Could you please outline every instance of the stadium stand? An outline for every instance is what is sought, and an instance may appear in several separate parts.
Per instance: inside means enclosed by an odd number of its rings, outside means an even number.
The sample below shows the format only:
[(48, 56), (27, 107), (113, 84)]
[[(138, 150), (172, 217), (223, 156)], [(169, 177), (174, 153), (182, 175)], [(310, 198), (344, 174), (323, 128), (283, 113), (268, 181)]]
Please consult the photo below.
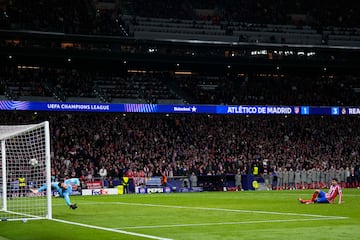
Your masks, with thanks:
[(194, 103), (229, 104), (247, 104), (251, 105), (256, 104), (268, 105), (274, 104), (287, 105), (285, 104), (296, 105), (358, 105), (358, 91), (359, 77), (355, 75), (335, 75), (323, 74), (316, 76), (293, 74), (278, 74), (254, 74), (252, 75), (244, 74), (236, 76), (217, 77), (211, 76), (176, 76), (175, 78), (181, 89), (189, 94)]
[(34, 67), (17, 65), (18, 66), (2, 66), (2, 89), (1, 94), (7, 95), (9, 99), (17, 100), (70, 101), (77, 101), (82, 102), (86, 101), (105, 102), (133, 102), (154, 103), (171, 99), (174, 101), (181, 99), (171, 92), (163, 82), (167, 79), (160, 74), (152, 74), (136, 73), (124, 75), (120, 73), (96, 72), (90, 72), (73, 68), (53, 68), (38, 66)]
[(215, 76), (205, 75), (174, 75), (163, 73), (153, 73), (149, 72), (124, 74), (113, 72), (88, 72), (73, 68), (62, 68), (30, 67), (20, 66), (12, 67), (2, 66), (2, 90), (0, 94), (5, 95), (10, 99), (19, 100), (35, 100), (76, 101), (115, 102), (151, 103), (166, 102), (179, 103), (184, 102), (206, 104), (223, 104), (302, 105), (336, 105), (340, 106), (351, 105), (359, 105), (359, 76), (355, 74), (332, 74), (320, 73), (316, 75), (283, 74), (277, 73), (261, 74), (219, 75)]
[(119, 16), (119, 12), (115, 10), (115, 5), (109, 2), (105, 4), (91, 1), (70, 1), (66, 0), (58, 1), (51, 0), (47, 1), (40, 0), (35, 3), (21, 0), (9, 1), (1, 11), (2, 13), (1, 24), (2, 28), (21, 30), (28, 30), (52, 32), (58, 32), (74, 34), (95, 34), (127, 36), (123, 27), (122, 22)]
[[(129, 33), (136, 38), (204, 40), (236, 42), (298, 44), (310, 44), (315, 45), (322, 44), (343, 45), (358, 46), (359, 40), (356, 36), (360, 34), (357, 23), (359, 10), (358, 6), (350, 4), (345, 7), (339, 7), (339, 2), (332, 1), (325, 5), (318, 3), (309, 5), (309, 2), (299, 1), (290, 3), (286, 1), (260, 1), (254, 2), (246, 1), (222, 1), (221, 3), (209, 2), (194, 3), (189, 1), (172, 1), (164, 4), (164, 1), (148, 1), (144, 9), (142, 1), (132, 1), (129, 7), (131, 14), (124, 15), (123, 19), (129, 29)], [(328, 26), (336, 31), (329, 31), (323, 26)]]
[[(108, 169), (110, 179), (120, 178), (125, 174), (131, 174), (136, 177), (141, 171), (146, 176), (160, 176), (164, 171), (168, 177), (189, 175), (193, 170), (199, 176), (206, 175), (235, 174), (238, 167), (245, 173), (251, 173), (253, 164), (258, 163), (262, 174), (264, 167), (273, 172), (280, 168), (294, 169), (306, 169), (319, 168), (323, 171), (333, 168), (337, 170), (350, 168), (359, 181), (359, 136), (358, 117), (339, 118), (329, 117), (267, 116), (243, 116), (171, 115), (166, 117), (161, 115), (113, 114), (94, 114), (68, 113), (64, 114), (48, 113), (39, 113), (35, 115), (27, 113), (14, 112), (0, 115), (0, 124), (11, 124), (44, 120), (50, 120), (52, 139), (52, 165), (57, 176), (72, 175), (85, 179), (90, 178), (98, 178), (98, 172), (102, 165)], [(343, 172), (342, 181), (345, 182), (348, 176)]]
[(136, 0), (132, 1), (38, 1), (32, 4), (26, 1), (16, 0), (5, 5), (1, 11), (0, 25), (2, 29), (31, 30), (53, 32), (103, 35), (132, 36), (138, 39), (189, 39), (235, 42), (298, 44), (323, 44), (357, 46), (359, 42), (359, 7), (353, 3), (349, 3), (343, 6), (338, 2), (333, 0), (326, 4), (297, 1), (290, 3), (286, 1), (259, 1), (255, 2), (246, 0), (238, 1), (230, 0), (219, 2), (165, 1), (153, 0), (145, 2)]
[[(158, 0), (140, 1), (92, 1), (46, 0), (36, 1), (14, 0), (1, 3), (0, 16), (0, 99), (15, 100), (132, 103), (168, 103), (231, 104), (360, 106), (359, 61), (360, 5), (349, 1), (344, 7), (341, 2), (330, 0), (325, 5), (321, 2), (270, 0), (251, 1), (247, 0), (203, 1)], [(359, 118), (355, 116), (348, 117), (300, 116), (245, 116), (108, 114), (4, 112), (0, 113), (0, 124), (13, 124), (49, 120), (51, 124), (53, 173), (58, 179), (68, 175), (90, 180), (98, 178), (99, 167), (106, 166), (110, 186), (124, 176), (159, 176), (165, 172), (167, 176), (186, 176), (193, 172), (200, 176), (234, 174), (239, 168), (244, 173), (252, 173), (253, 165), (259, 165), (261, 175), (266, 170), (274, 174), (281, 169), (320, 169), (324, 172), (337, 170), (342, 183), (349, 187), (359, 186), (360, 179), (359, 136)]]

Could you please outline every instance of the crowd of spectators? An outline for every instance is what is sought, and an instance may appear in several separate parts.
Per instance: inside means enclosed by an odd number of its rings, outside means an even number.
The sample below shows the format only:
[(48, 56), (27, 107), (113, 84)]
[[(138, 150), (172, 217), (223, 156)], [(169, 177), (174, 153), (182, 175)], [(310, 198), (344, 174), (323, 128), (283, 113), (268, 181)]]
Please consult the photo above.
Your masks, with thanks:
[(28, 123), (36, 121), (49, 120), (51, 128), (51, 150), (53, 174), (60, 178), (66, 175), (73, 176), (89, 181), (100, 177), (100, 170), (103, 166), (108, 174), (105, 178), (111, 181), (125, 175), (131, 177), (148, 176), (160, 176), (164, 174), (169, 177), (186, 176), (194, 172), (197, 176), (212, 175), (235, 174), (239, 168), (243, 173), (252, 173), (254, 165), (258, 166), (262, 175), (265, 169), (271, 173), (284, 169), (300, 170), (318, 169), (322, 171), (348, 169), (348, 173), (359, 179), (359, 167), (360, 163), (359, 152), (360, 147), (359, 118), (353, 117), (249, 116), (195, 115), (127, 114), (51, 113), (39, 113), (35, 116), (29, 113), (13, 112), (1, 112), (0, 124)]

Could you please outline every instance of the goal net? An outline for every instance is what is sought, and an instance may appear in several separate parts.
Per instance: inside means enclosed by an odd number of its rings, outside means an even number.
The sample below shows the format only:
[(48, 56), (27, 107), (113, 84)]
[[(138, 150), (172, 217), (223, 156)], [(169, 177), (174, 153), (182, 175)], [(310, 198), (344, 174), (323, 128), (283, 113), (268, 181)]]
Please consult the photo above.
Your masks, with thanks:
[[(49, 122), (44, 122), (39, 124), (23, 125), (0, 126), (1, 155), (0, 174), (0, 216), (2, 221), (9, 220), (37, 219), (52, 218), (51, 199), (50, 153)], [(40, 194), (35, 195), (29, 190), (32, 188), (37, 188), (45, 184), (47, 185), (47, 190)]]

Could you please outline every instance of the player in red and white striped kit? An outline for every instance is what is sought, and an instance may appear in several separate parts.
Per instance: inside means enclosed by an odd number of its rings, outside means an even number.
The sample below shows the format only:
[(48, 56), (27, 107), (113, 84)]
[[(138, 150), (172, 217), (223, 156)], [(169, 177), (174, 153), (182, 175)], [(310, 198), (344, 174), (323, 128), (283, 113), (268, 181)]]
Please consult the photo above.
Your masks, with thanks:
[(341, 188), (338, 184), (338, 180), (335, 178), (333, 178), (331, 184), (331, 186), (328, 192), (329, 193), (326, 193), (321, 190), (317, 189), (313, 194), (311, 200), (305, 200), (300, 198), (298, 199), (300, 203), (308, 204), (319, 203), (334, 203), (335, 198), (338, 196), (339, 196), (339, 198), (338, 203), (341, 204), (342, 202), (342, 192)]

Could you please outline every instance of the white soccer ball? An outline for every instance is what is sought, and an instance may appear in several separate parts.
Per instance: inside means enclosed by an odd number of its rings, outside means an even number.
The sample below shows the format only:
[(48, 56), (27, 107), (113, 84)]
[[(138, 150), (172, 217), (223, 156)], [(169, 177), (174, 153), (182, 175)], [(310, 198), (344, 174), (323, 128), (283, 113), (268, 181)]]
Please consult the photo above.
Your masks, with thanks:
[(36, 167), (38, 164), (38, 162), (36, 158), (32, 158), (31, 160), (30, 158), (29, 164), (34, 167)]

